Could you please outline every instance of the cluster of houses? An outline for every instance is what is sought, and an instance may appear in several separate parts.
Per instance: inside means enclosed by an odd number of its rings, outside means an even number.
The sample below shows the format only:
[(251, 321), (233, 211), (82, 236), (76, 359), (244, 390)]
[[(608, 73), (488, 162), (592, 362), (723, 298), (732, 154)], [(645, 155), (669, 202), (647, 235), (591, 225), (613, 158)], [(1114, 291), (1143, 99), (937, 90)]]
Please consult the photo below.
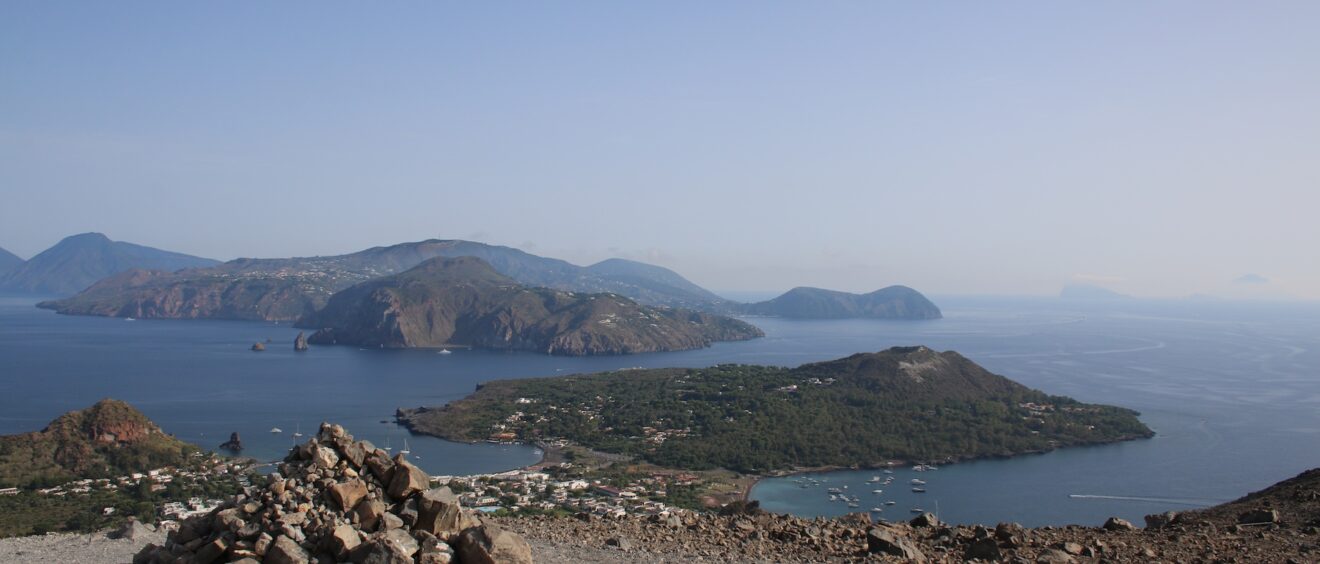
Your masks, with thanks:
[[(169, 483), (196, 484), (206, 482), (219, 476), (232, 475), (241, 486), (251, 486), (246, 465), (214, 456), (195, 470), (182, 469), (171, 467), (156, 469), (145, 472), (137, 472), (112, 478), (82, 479), (49, 488), (33, 490), (40, 495), (62, 497), (72, 495), (86, 495), (94, 491), (118, 491), (141, 484), (149, 485), (150, 491), (159, 492), (166, 490)], [(199, 497), (193, 497), (185, 501), (174, 501), (166, 503), (159, 508), (161, 523), (167, 527), (174, 522), (210, 512), (223, 502), (218, 499), (203, 499)], [(23, 491), (19, 488), (0, 488), (0, 495), (17, 495)], [(105, 507), (102, 514), (109, 515), (114, 512), (114, 507)]]
[[(649, 515), (667, 515), (686, 511), (664, 503), (666, 492), (665, 487), (669, 484), (692, 485), (700, 481), (696, 475), (682, 474), (675, 476), (655, 475), (623, 483), (612, 483), (606, 480), (577, 478), (567, 479), (555, 479), (547, 472), (527, 470), (516, 470), (503, 473), (455, 477), (445, 476), (433, 478), (434, 483), (448, 485), (458, 493), (462, 505), (481, 511), (490, 512), (502, 509), (513, 511), (562, 509), (576, 513), (588, 513), (602, 516), (619, 517), (632, 514)], [(564, 463), (560, 468), (570, 468), (571, 464)]]

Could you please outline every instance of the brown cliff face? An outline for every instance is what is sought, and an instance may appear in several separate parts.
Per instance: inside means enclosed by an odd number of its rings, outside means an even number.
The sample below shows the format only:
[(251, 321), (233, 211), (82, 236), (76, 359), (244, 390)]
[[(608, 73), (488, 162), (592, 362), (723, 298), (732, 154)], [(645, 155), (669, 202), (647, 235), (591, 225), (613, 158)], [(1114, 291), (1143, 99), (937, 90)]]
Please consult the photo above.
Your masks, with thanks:
[(684, 310), (650, 308), (613, 294), (583, 294), (522, 286), (498, 273), (485, 262), (472, 257), (432, 259), (407, 272), (363, 283), (336, 294), (320, 312), (300, 322), (298, 326), (319, 329), (308, 341), (323, 344), (348, 344), (377, 348), (438, 347), (459, 346), (528, 351), (566, 355), (622, 354), (703, 348), (714, 341), (748, 339), (763, 335), (758, 329), (738, 320)]
[(196, 449), (165, 434), (143, 414), (124, 402), (106, 398), (88, 409), (63, 414), (41, 431), (0, 437), (6, 454), (0, 457), (0, 484), (27, 485), (34, 480), (44, 481), (85, 477), (101, 477), (180, 464), (186, 461), (185, 454)]

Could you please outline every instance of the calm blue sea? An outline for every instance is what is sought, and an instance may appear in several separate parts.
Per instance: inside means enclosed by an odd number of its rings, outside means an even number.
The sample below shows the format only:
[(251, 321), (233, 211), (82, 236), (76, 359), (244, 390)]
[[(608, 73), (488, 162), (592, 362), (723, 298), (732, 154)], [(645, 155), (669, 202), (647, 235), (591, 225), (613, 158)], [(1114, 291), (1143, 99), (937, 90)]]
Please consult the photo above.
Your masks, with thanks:
[[(495, 379), (555, 375), (633, 367), (702, 366), (731, 362), (792, 366), (891, 346), (919, 344), (958, 351), (991, 370), (1047, 392), (1135, 408), (1158, 434), (1156, 439), (1010, 459), (966, 463), (919, 474), (900, 468), (893, 483), (877, 496), (867, 481), (876, 471), (836, 472), (815, 476), (823, 484), (803, 489), (793, 478), (764, 480), (752, 493), (768, 509), (805, 515), (834, 515), (857, 510), (829, 500), (825, 488), (845, 486), (864, 508), (882, 507), (885, 519), (906, 518), (913, 507), (937, 510), (945, 520), (962, 523), (1097, 524), (1112, 514), (1135, 520), (1150, 512), (1183, 509), (1230, 500), (1320, 464), (1320, 306), (1140, 301), (1080, 304), (1048, 299), (941, 299), (946, 319), (926, 322), (752, 320), (768, 337), (746, 343), (723, 343), (705, 350), (619, 357), (565, 358), (523, 353), (359, 350), (353, 347), (316, 347), (304, 354), (291, 351), (295, 329), (282, 325), (246, 322), (138, 320), (61, 316), (32, 307), (33, 298), (0, 298), (0, 434), (38, 430), (59, 414), (110, 396), (131, 402), (175, 436), (211, 448), (237, 430), (253, 457), (276, 459), (293, 443), (293, 431), (312, 432), (321, 421), (340, 422), (358, 437), (401, 448), (406, 438), (420, 465), (433, 475), (501, 471), (535, 462), (539, 455), (533, 447), (457, 444), (408, 434), (390, 422), (396, 407), (442, 404), (470, 393), (477, 383)], [(908, 479), (927, 480), (927, 494), (911, 493)], [(251, 344), (271, 339), (266, 352), (251, 352)]]

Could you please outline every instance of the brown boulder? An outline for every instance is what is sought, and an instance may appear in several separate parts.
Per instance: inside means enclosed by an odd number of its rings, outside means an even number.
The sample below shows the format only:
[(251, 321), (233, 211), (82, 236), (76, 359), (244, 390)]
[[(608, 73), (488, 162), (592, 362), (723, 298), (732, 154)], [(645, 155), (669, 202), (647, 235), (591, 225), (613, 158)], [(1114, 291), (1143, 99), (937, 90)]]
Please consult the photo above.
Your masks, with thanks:
[(448, 540), (468, 527), (478, 524), (462, 510), (458, 497), (446, 486), (425, 491), (418, 499), (418, 517), (413, 529), (423, 530), (440, 538)]
[(342, 510), (347, 511), (351, 510), (368, 494), (366, 484), (359, 480), (356, 479), (345, 482), (337, 483), (329, 487), (329, 492), (331, 497), (338, 505)]
[(900, 537), (887, 530), (877, 527), (868, 530), (866, 536), (868, 552), (874, 554), (878, 553), (896, 556), (908, 561), (925, 562), (925, 556), (910, 539)]
[(394, 461), (394, 469), (393, 476), (389, 483), (387, 492), (393, 499), (404, 500), (416, 493), (428, 489), (430, 483), (429, 476), (419, 468), (406, 461), (400, 454)]
[(262, 564), (309, 564), (312, 556), (289, 536), (279, 535), (266, 552)]
[(532, 564), (532, 559), (529, 544), (517, 534), (503, 530), (489, 523), (483, 523), (480, 525), (468, 528), (459, 535), (456, 550), (460, 561), (466, 564)]

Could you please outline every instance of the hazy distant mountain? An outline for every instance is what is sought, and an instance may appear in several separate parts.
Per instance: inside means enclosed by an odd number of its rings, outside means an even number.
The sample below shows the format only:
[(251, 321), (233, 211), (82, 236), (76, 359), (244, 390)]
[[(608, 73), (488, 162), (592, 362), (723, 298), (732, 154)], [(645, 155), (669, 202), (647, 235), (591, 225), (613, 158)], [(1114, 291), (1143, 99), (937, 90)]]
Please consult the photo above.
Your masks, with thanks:
[(0, 248), (0, 277), (2, 277), (6, 274), (22, 265), (25, 261), (19, 257), (8, 251), (6, 249)]
[(212, 318), (292, 321), (311, 314), (325, 305), (334, 293), (362, 282), (405, 271), (430, 258), (468, 256), (480, 258), (500, 273), (523, 285), (592, 293), (607, 292), (619, 294), (645, 304), (702, 309), (720, 299), (667, 269), (626, 261), (610, 261), (584, 268), (561, 260), (537, 256), (512, 248), (458, 240), (431, 240), (369, 249), (347, 255), (280, 259), (237, 259), (212, 268), (194, 269), (176, 273), (137, 271), (106, 279), (73, 298), (40, 304), (62, 313), (147, 318)]
[(481, 258), (469, 257), (435, 257), (405, 272), (368, 281), (336, 293), (325, 307), (297, 324), (301, 327), (320, 329), (308, 339), (313, 343), (395, 348), (458, 346), (530, 351), (566, 355), (622, 354), (702, 348), (717, 340), (742, 340), (762, 336), (757, 328), (735, 319), (672, 308), (650, 308), (615, 294), (591, 294), (525, 286), (497, 272)]
[(605, 260), (587, 267), (587, 271), (603, 278), (623, 284), (631, 284), (638, 288), (657, 294), (689, 297), (692, 302), (721, 302), (723, 298), (689, 281), (671, 270), (662, 267), (624, 259), (613, 258)]
[(1123, 294), (1098, 286), (1079, 284), (1065, 286), (1060, 293), (1060, 298), (1066, 299), (1085, 300), (1102, 300), (1131, 299), (1131, 296)]
[(741, 306), (735, 309), (743, 313), (754, 315), (769, 315), (789, 318), (810, 319), (865, 318), (894, 319), (939, 319), (943, 315), (937, 306), (916, 290), (903, 286), (890, 286), (867, 294), (858, 294), (807, 287), (795, 288), (772, 300)]
[(211, 266), (218, 261), (122, 242), (114, 242), (101, 233), (85, 233), (68, 237), (22, 264), (0, 278), (0, 290), (40, 294), (69, 295), (82, 291), (100, 279), (135, 268), (166, 270)]

